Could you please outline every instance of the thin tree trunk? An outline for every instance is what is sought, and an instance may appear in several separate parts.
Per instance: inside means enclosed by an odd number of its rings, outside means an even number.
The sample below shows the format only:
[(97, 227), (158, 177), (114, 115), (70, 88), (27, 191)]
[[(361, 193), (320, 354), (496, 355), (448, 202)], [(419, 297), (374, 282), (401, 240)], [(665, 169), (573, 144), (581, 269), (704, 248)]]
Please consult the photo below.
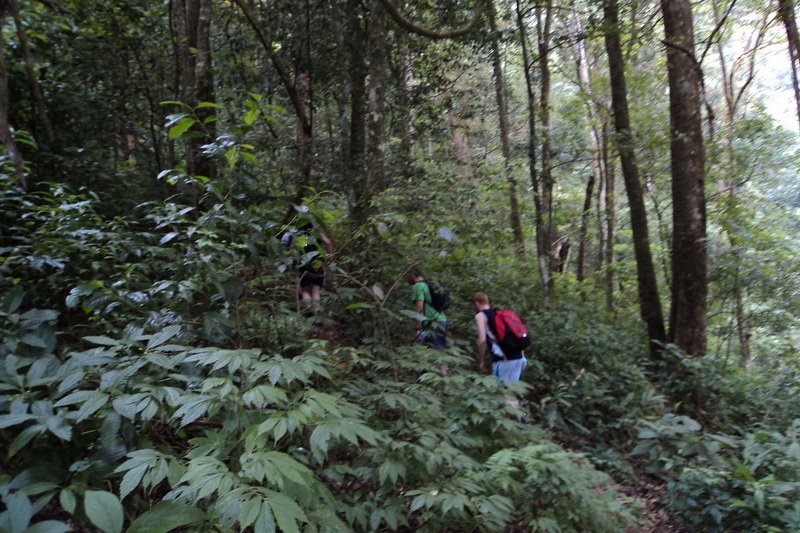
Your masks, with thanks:
[(531, 183), (534, 194), (536, 241), (538, 270), (543, 290), (543, 307), (550, 308), (553, 297), (551, 293), (552, 281), (551, 283), (552, 274), (549, 267), (547, 256), (549, 249), (546, 243), (541, 177), (539, 172), (537, 152), (538, 146), (537, 123), (538, 105), (533, 80), (533, 62), (528, 50), (527, 26), (519, 0), (515, 3), (520, 33), (520, 39), (527, 94), (529, 135), (528, 144), (528, 154)]
[(584, 200), (579, 235), (579, 245), (577, 263), (577, 277), (578, 281), (584, 281), (586, 277), (588, 246), (588, 230), (595, 184), (596, 178), (594, 174), (590, 174), (587, 180), (586, 190)]
[[(757, 52), (761, 47), (770, 24), (769, 16), (765, 13), (754, 40), (748, 39), (746, 49), (748, 54), (744, 62), (742, 56), (736, 59), (729, 71), (724, 47), (721, 42), (717, 43), (717, 52), (722, 72), (722, 81), (725, 98), (725, 117), (727, 124), (723, 131), (729, 131), (738, 113), (740, 104), (744, 99), (748, 88), (754, 80), (757, 61)], [(742, 286), (738, 273), (734, 278), (731, 292), (733, 313), (739, 346), (741, 368), (748, 369), (750, 364), (750, 330), (745, 312), (743, 299), (746, 288)], [(736, 175), (736, 148), (729, 134), (723, 140), (725, 150), (721, 153), (720, 167), (727, 170), (722, 176)], [(719, 198), (732, 199), (736, 194), (736, 188), (723, 178), (719, 183)], [(734, 226), (723, 225), (732, 250), (736, 253), (741, 240)], [(729, 12), (721, 13), (716, 0), (712, 4), (716, 27), (721, 27), (728, 17)], [(745, 77), (737, 77), (738, 66), (746, 71)], [(737, 79), (741, 79), (740, 85), (735, 84)]]
[(610, 312), (614, 311), (614, 298), (616, 282), (615, 253), (615, 230), (617, 221), (616, 212), (616, 174), (614, 165), (610, 161), (608, 150), (610, 134), (610, 125), (607, 118), (603, 125), (603, 139), (602, 143), (603, 151), (602, 159), (604, 171), (603, 175), (605, 183), (606, 199), (606, 204), (604, 212), (604, 224), (606, 245), (602, 260), (606, 274), (605, 279), (606, 310)]
[(704, 355), (706, 348), (707, 313), (707, 271), (705, 181), (705, 159), (702, 130), (701, 103), (701, 71), (694, 54), (693, 24), (690, 0), (661, 0), (664, 21), (670, 101), (671, 162), (673, 217), (672, 271), (672, 303), (670, 315), (669, 339), (686, 353), (697, 356)]
[(45, 133), (45, 138), (51, 145), (54, 141), (55, 137), (52, 125), (47, 115), (44, 99), (37, 78), (35, 69), (30, 56), (30, 51), (27, 36), (19, 13), (19, 9), (16, 0), (8, 0), (10, 9), (14, 20), (24, 60), (28, 81), (35, 105), (38, 116)]
[[(546, 0), (544, 7), (536, 6), (537, 28), (538, 62), (540, 78), (539, 119), (541, 126), (541, 205), (543, 213), (543, 243), (545, 247), (543, 254), (539, 256), (540, 268), (552, 269), (552, 256), (550, 252), (554, 243), (553, 218), (553, 199), (554, 179), (552, 173), (552, 163), (550, 121), (550, 101), (551, 79), (549, 60), (550, 35), (553, 7), (552, 0)], [(555, 281), (553, 275), (547, 275), (547, 285), (544, 289), (546, 308), (550, 308), (554, 305), (555, 291)]]
[[(259, 21), (254, 12), (254, 6), (251, 0), (234, 0), (245, 15), (258, 37), (273, 66), (278, 74), (292, 104), (297, 121), (298, 153), (297, 159), (301, 174), (297, 187), (295, 201), (299, 203), (307, 192), (306, 188), (310, 182), (311, 162), (310, 158), (313, 141), (313, 117), (311, 97), (310, 60), (306, 51), (299, 52), (296, 60), (299, 64), (297, 72), (292, 76), (273, 46), (271, 37), (267, 30)], [(302, 6), (306, 11), (302, 17), (307, 20), (307, 1)]]
[(414, 81), (414, 75), (412, 67), (413, 56), (408, 43), (408, 38), (405, 34), (397, 38), (403, 41), (400, 47), (399, 71), (397, 77), (397, 109), (400, 116), (398, 123), (398, 132), (400, 140), (401, 158), (399, 173), (406, 179), (410, 179), (413, 175), (412, 165), (416, 134), (416, 118), (415, 109), (412, 104), (412, 96)]
[(467, 144), (458, 122), (458, 119), (454, 110), (450, 109), (448, 112), (448, 123), (450, 127), (456, 159), (458, 164), (458, 175), (462, 178), (466, 178), (469, 170)]
[[(596, 123), (596, 115), (594, 107), (596, 99), (593, 94), (591, 87), (591, 71), (589, 63), (589, 57), (584, 39), (578, 39), (575, 44), (575, 56), (577, 60), (577, 71), (580, 89), (586, 95), (585, 104), (588, 121), (587, 133), (591, 156), (591, 174), (588, 180), (580, 229), (578, 258), (577, 263), (577, 279), (582, 282), (586, 276), (588, 248), (588, 223), (590, 214), (594, 185), (596, 180), (603, 182), (605, 178), (602, 163), (602, 149)], [(583, 35), (584, 31), (578, 10), (572, 10), (573, 31), (575, 35)]]
[(521, 223), (517, 193), (517, 183), (511, 165), (511, 155), (509, 137), (508, 115), (504, 77), (499, 46), (499, 38), (496, 25), (494, 0), (489, 0), (487, 8), (491, 34), (491, 45), (492, 61), (495, 84), (495, 91), (498, 109), (501, 146), (502, 153), (504, 160), (504, 171), (508, 184), (508, 188), (510, 212), (510, 223), (515, 243), (515, 250), (518, 255), (523, 256), (525, 251), (523, 233)]
[(613, 110), (618, 149), (630, 208), (637, 270), (638, 287), (641, 318), (645, 324), (650, 345), (651, 355), (656, 356), (659, 350), (655, 342), (664, 342), (666, 338), (663, 317), (658, 292), (656, 275), (652, 259), (646, 209), (633, 146), (627, 99), (627, 88), (622, 51), (619, 37), (620, 33), (617, 0), (608, 0), (605, 6), (605, 42), (609, 65)]

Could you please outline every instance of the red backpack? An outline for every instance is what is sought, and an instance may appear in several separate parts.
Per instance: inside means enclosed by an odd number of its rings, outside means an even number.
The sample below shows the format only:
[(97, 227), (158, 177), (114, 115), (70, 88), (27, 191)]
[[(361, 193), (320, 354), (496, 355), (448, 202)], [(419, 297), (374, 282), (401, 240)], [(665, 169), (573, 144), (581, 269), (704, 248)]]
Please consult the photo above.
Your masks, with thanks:
[(495, 308), (492, 315), (488, 317), (489, 326), (498, 344), (506, 355), (519, 353), (528, 347), (531, 342), (527, 328), (520, 318), (514, 311), (497, 309)]

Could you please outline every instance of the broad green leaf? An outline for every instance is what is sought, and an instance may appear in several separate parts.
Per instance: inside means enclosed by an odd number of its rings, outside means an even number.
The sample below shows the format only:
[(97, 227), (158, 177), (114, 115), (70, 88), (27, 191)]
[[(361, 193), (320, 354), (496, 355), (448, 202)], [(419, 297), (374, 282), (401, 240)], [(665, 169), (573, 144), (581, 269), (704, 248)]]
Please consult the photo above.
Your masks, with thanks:
[(177, 501), (167, 500), (157, 504), (150, 510), (141, 515), (131, 524), (126, 533), (165, 533), (189, 524), (204, 521), (207, 515), (201, 510), (194, 506)]
[(36, 416), (29, 414), (4, 414), (0, 416), (0, 429), (7, 428), (36, 418)]
[(272, 491), (266, 491), (269, 500), (269, 504), (278, 526), (283, 533), (300, 533), (299, 522), (307, 522), (308, 520), (299, 505), (293, 500), (279, 493)]
[(124, 499), (129, 494), (141, 483), (142, 478), (148, 469), (149, 465), (143, 464), (127, 471), (122, 480), (119, 487), (119, 495), (120, 499)]
[(197, 123), (197, 120), (189, 117), (184, 117), (174, 126), (169, 129), (168, 138), (171, 140), (179, 137), (188, 131), (193, 125)]
[(70, 514), (74, 514), (75, 510), (77, 506), (77, 499), (74, 491), (69, 488), (65, 488), (60, 491), (59, 496), (59, 502), (62, 508)]
[(148, 350), (162, 345), (177, 335), (181, 330), (181, 325), (172, 325), (163, 329), (159, 332), (153, 335), (148, 342), (147, 348)]
[(24, 291), (21, 285), (14, 285), (6, 294), (3, 299), (1, 311), (7, 314), (15, 313), (23, 301), (24, 295)]
[(210, 398), (203, 396), (191, 398), (187, 401), (173, 415), (174, 418), (181, 418), (180, 427), (185, 426), (195, 421), (207, 412), (210, 402)]
[(244, 118), (244, 122), (249, 125), (254, 123), (257, 118), (258, 118), (260, 114), (260, 110), (256, 109), (258, 108), (254, 108), (249, 110), (246, 114)]
[(173, 240), (179, 236), (180, 236), (180, 232), (170, 232), (165, 235), (160, 239), (159, 244), (163, 245)]
[(72, 531), (72, 527), (62, 522), (53, 520), (49, 520), (34, 524), (25, 531), (25, 533), (65, 533)]
[(51, 322), (57, 320), (59, 312), (49, 309), (32, 309), (21, 315), (21, 316), (26, 328), (33, 329), (46, 322)]
[(107, 346), (117, 346), (121, 344), (118, 340), (112, 339), (106, 336), (89, 336), (84, 338), (84, 340), (97, 344)]
[(29, 442), (35, 437), (43, 433), (47, 430), (45, 426), (41, 424), (36, 424), (26, 428), (15, 438), (10, 447), (8, 453), (9, 456), (13, 456), (18, 452), (26, 447)]
[(647, 429), (642, 429), (637, 436), (637, 438), (642, 439), (653, 439), (658, 438), (658, 434), (655, 432), (651, 430)]
[(29, 498), (24, 494), (20, 492), (16, 492), (4, 498), (8, 508), (7, 510), (10, 529), (9, 533), (21, 533), (25, 531), (28, 526), (33, 515), (33, 509)]
[(123, 508), (117, 496), (109, 492), (103, 491), (88, 490), (85, 494), (84, 508), (87, 516), (93, 524), (105, 533), (121, 533), (124, 521), (124, 515)]
[(401, 310), (400, 313), (406, 316), (415, 320), (424, 321), (428, 320), (425, 316), (415, 311), (411, 310)]
[(39, 348), (45, 348), (46, 344), (44, 340), (34, 333), (30, 333), (25, 335), (19, 340), (24, 344), (34, 347)]

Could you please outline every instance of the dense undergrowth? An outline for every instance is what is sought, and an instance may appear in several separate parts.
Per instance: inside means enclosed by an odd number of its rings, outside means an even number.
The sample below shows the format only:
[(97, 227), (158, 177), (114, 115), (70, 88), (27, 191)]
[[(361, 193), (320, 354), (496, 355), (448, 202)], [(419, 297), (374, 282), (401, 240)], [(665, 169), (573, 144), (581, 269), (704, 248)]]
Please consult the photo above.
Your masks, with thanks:
[[(358, 257), (337, 207), (322, 196), (296, 212), (295, 222), (312, 215), (340, 243), (320, 316), (300, 314), (286, 267), (292, 262), (276, 241), (286, 204), (240, 208), (222, 198), (204, 210), (171, 203), (139, 206), (135, 215), (110, 219), (97, 215), (97, 200), (52, 186), (50, 192), (28, 195), (4, 186), (0, 324), (0, 436), (4, 452), (0, 490), (6, 509), (0, 515), (0, 530), (12, 532), (75, 531), (297, 531), (635, 531), (643, 522), (642, 507), (617, 489), (649, 479), (666, 486), (666, 509), (690, 531), (800, 531), (800, 413), (791, 361), (780, 373), (746, 375), (706, 359), (687, 358), (668, 345), (659, 361), (650, 360), (634, 315), (602, 313), (580, 285), (547, 314), (530, 303), (537, 287), (523, 264), (458, 240), (465, 228), (426, 227), (395, 214), (376, 218), (377, 233), (351, 237), (378, 243)], [(492, 377), (475, 373), (469, 295), (485, 289), (497, 304), (515, 307), (525, 316), (534, 339), (524, 381), (502, 389)], [(443, 360), (411, 342), (406, 286), (397, 281), (416, 259), (450, 285), (455, 302), (450, 314), (452, 347)], [(507, 392), (523, 399), (520, 408), (506, 403)], [(435, 370), (444, 361), (452, 372), (444, 378)]]

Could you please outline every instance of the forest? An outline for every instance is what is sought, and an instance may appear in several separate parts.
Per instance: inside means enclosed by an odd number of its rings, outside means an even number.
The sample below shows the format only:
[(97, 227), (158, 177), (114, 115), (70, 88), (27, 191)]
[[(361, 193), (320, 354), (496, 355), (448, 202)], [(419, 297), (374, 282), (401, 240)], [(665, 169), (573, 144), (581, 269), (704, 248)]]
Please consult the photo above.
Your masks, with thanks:
[[(0, 533), (333, 532), (772, 532), (800, 532), (800, 179), (800, 43), (793, 0), (303, 0), (0, 0)], [(522, 380), (504, 383), (478, 368), (473, 293), (522, 316), (531, 338)], [(406, 277), (415, 270), (449, 288), (447, 348), (441, 352), (414, 341), (419, 315)], [(317, 308), (299, 296), (294, 266), (310, 258), (324, 264), (326, 279)], [(284, 236), (310, 224), (333, 248), (292, 246)]]

